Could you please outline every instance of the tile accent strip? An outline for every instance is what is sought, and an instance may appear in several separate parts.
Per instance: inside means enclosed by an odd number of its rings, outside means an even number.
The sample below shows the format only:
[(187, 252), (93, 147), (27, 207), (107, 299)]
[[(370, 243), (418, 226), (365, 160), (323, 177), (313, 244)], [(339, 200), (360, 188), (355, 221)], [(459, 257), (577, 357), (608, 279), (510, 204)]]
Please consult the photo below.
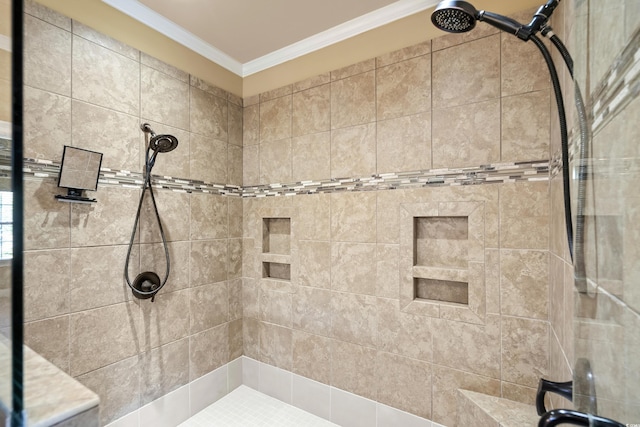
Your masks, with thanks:
[(614, 61), (612, 66), (592, 94), (592, 108), (590, 120), (592, 124), (592, 131), (595, 133), (609, 121), (630, 102), (640, 94), (640, 28), (638, 28), (630, 39), (626, 47)]
[[(369, 176), (353, 178), (341, 178), (313, 181), (303, 181), (292, 183), (278, 183), (254, 186), (238, 186), (177, 178), (166, 176), (153, 176), (152, 181), (154, 188), (186, 193), (208, 193), (242, 198), (280, 196), (290, 196), (302, 194), (327, 193), (349, 191), (366, 191), (399, 189), (438, 186), (474, 185), (523, 181), (547, 181), (549, 177), (550, 163), (548, 159), (539, 161), (492, 164), (464, 168), (436, 169), (407, 172), (375, 174)], [(142, 173), (106, 168), (101, 168), (99, 185), (118, 186), (129, 188), (142, 188), (143, 180)], [(40, 179), (57, 180), (60, 167), (59, 163), (47, 160), (25, 158), (24, 163), (24, 179)], [(0, 177), (8, 177), (10, 167), (9, 154), (0, 149)]]

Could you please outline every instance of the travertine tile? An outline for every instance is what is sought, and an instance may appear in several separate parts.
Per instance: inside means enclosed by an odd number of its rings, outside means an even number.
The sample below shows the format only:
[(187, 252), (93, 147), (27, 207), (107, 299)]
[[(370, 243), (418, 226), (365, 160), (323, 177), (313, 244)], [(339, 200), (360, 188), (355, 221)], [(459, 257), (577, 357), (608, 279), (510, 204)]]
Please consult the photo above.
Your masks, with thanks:
[(334, 242), (331, 247), (331, 289), (337, 291), (371, 295), (376, 295), (376, 245), (373, 243), (346, 243)]
[(73, 34), (81, 37), (103, 47), (113, 51), (130, 59), (137, 61), (139, 60), (139, 51), (117, 40), (95, 30), (75, 20), (72, 23)]
[(379, 56), (376, 59), (376, 67), (379, 68), (402, 61), (429, 54), (431, 51), (431, 41), (427, 41)]
[(325, 84), (321, 86), (317, 86), (295, 93), (292, 99), (292, 135), (293, 137), (321, 132), (330, 131), (330, 84)]
[(297, 329), (323, 336), (330, 336), (331, 332), (331, 291), (324, 289), (320, 289), (300, 286), (297, 291), (293, 296), (293, 310), (292, 326)]
[(24, 242), (25, 250), (36, 249), (61, 248), (69, 246), (70, 227), (69, 222), (70, 205), (58, 202), (52, 195), (62, 193), (61, 189), (57, 188), (55, 183), (43, 181), (25, 181), (24, 186)]
[(189, 318), (186, 314), (190, 312), (190, 294), (189, 290), (179, 290), (181, 291), (163, 293), (156, 296), (153, 302), (149, 299), (136, 301), (140, 308), (142, 319), (142, 339), (140, 351), (148, 351), (174, 341), (179, 340), (189, 335)]
[(71, 99), (54, 93), (25, 86), (23, 94), (24, 98), (24, 115), (23, 119), (24, 133), (24, 157), (36, 159), (43, 159), (57, 161), (62, 161), (63, 145), (71, 145)]
[(190, 154), (190, 171), (191, 179), (200, 180), (211, 183), (225, 184), (227, 180), (227, 155), (228, 147), (225, 141), (207, 136), (198, 135), (195, 133), (191, 133), (189, 146)]
[[(501, 36), (501, 90), (502, 96), (507, 96), (547, 89), (550, 87), (550, 82), (549, 73), (545, 62), (539, 52), (538, 48), (532, 43), (524, 43), (519, 39), (510, 34), (504, 33)], [(533, 16), (533, 13), (528, 16)]]
[(140, 60), (141, 64), (147, 66), (163, 73), (182, 82), (189, 84), (190, 82), (190, 77), (188, 73), (164, 62), (158, 59), (143, 52), (140, 52)]
[(243, 354), (248, 357), (258, 360), (260, 359), (260, 321), (254, 318), (248, 317), (243, 317)]
[[(32, 0), (26, 0), (24, 3), (24, 13), (33, 16), (63, 29), (67, 31), (71, 31), (71, 19), (59, 13)], [(9, 18), (7, 13), (7, 15), (7, 21)]]
[(434, 109), (433, 114), (433, 168), (444, 168), (468, 166), (496, 163), (500, 162), (500, 112), (501, 105), (499, 99), (492, 99), (487, 101), (441, 109)]
[[(170, 269), (169, 276), (165, 285), (162, 289), (161, 294), (172, 292), (189, 287), (189, 274), (190, 268), (189, 263), (190, 259), (189, 254), (189, 241), (181, 242), (168, 242)], [(140, 267), (138, 272), (153, 271), (157, 273), (162, 281), (166, 274), (166, 257), (163, 243), (156, 243), (154, 244), (144, 244), (140, 245)], [(135, 274), (130, 273), (130, 277), (133, 281)]]
[(260, 140), (260, 108), (259, 104), (254, 104), (256, 105), (246, 106), (243, 110), (243, 145), (246, 146), (259, 144)]
[(547, 322), (522, 318), (502, 317), (502, 379), (514, 383), (536, 388), (540, 377), (546, 377), (549, 365), (549, 326)]
[(100, 415), (101, 425), (105, 425), (135, 410), (139, 409), (140, 405), (140, 383), (139, 379), (140, 365), (137, 355), (77, 377), (78, 381), (99, 395), (100, 399)]
[(69, 316), (63, 316), (25, 323), (24, 328), (24, 344), (55, 365), (66, 373), (70, 373), (69, 334)]
[(140, 346), (139, 338), (140, 328), (140, 309), (134, 302), (128, 302), (72, 314), (70, 318), (70, 372), (72, 376), (77, 376), (122, 360), (135, 355)]
[(457, 389), (463, 389), (500, 397), (501, 393), (501, 385), (500, 380), (472, 374), (468, 372), (453, 369), (438, 365), (433, 365), (433, 411), (431, 419), (435, 422), (445, 425), (455, 425), (456, 417), (462, 415), (461, 410), (456, 403)]
[(221, 325), (190, 336), (190, 344), (189, 348), (190, 358), (190, 369), (189, 380), (192, 381), (220, 367), (229, 362), (229, 328), (227, 323)]
[(331, 237), (333, 241), (368, 242), (376, 242), (376, 230), (374, 225), (376, 218), (376, 192), (350, 192), (338, 194), (331, 194)]
[(259, 327), (260, 353), (260, 359), (261, 361), (286, 370), (291, 370), (292, 362), (292, 329), (279, 326), (263, 322), (260, 322)]
[(226, 99), (214, 95), (192, 86), (190, 94), (190, 131), (200, 135), (221, 140), (226, 142), (228, 137), (228, 108)]
[(544, 320), (548, 319), (548, 292), (549, 286), (548, 282), (549, 256), (546, 251), (520, 250), (509, 250), (503, 249), (501, 253), (501, 304), (502, 314), (531, 317)]
[(254, 95), (249, 97), (243, 98), (243, 107), (247, 107), (257, 105), (260, 103), (260, 95)]
[(331, 81), (334, 81), (347, 78), (355, 75), (364, 73), (375, 69), (375, 59), (371, 58), (333, 71), (331, 71), (330, 75)]
[(564, 297), (565, 292), (564, 287), (566, 286), (564, 282), (564, 263), (561, 259), (554, 255), (549, 255), (549, 284), (550, 290), (549, 297), (549, 319), (551, 328), (554, 330), (560, 342), (564, 342), (564, 329), (565, 321), (564, 317), (565, 305)]
[(69, 313), (69, 291), (70, 267), (69, 250), (64, 249), (60, 250), (47, 250), (24, 253), (24, 318), (27, 322), (65, 314)]
[(331, 245), (329, 242), (319, 241), (300, 240), (298, 244), (299, 264), (299, 274), (298, 281), (301, 286), (307, 286), (319, 288), (329, 288), (331, 283), (330, 269), (331, 267)]
[(259, 119), (260, 129), (260, 143), (280, 140), (292, 137), (291, 129), (292, 115), (292, 96), (286, 96), (270, 100), (261, 102), (260, 107)]
[(332, 292), (331, 297), (331, 317), (332, 337), (341, 340), (368, 346), (375, 347), (377, 340), (377, 311), (376, 298), (372, 296), (336, 292)]
[(457, 416), (455, 420), (455, 425), (463, 426), (479, 424), (488, 427), (500, 427), (500, 423), (490, 416), (475, 403), (465, 397), (460, 390), (458, 394), (456, 406), (457, 410)]
[(532, 387), (528, 387), (503, 381), (502, 384), (502, 396), (503, 398), (522, 403), (529, 405), (531, 405), (535, 402), (537, 389)]
[(238, 279), (229, 280), (228, 284), (229, 310), (229, 320), (234, 321), (243, 318), (243, 278), (236, 278)]
[(321, 132), (297, 137), (292, 139), (292, 174), (291, 181), (296, 182), (307, 180), (324, 180), (331, 176), (330, 162), (331, 158), (331, 136), (330, 132)]
[(259, 99), (260, 103), (262, 103), (278, 98), (285, 97), (292, 94), (292, 85), (287, 85), (281, 87), (264, 92), (259, 95)]
[(431, 419), (432, 387), (432, 364), (384, 352), (378, 352), (376, 360), (377, 382), (377, 401), (422, 417)]
[(399, 267), (399, 245), (378, 244), (376, 254), (376, 296), (380, 297), (397, 299), (399, 296), (399, 288), (400, 284), (398, 271)]
[(355, 75), (341, 80), (334, 80), (331, 84), (331, 129), (337, 129), (374, 122), (376, 117), (375, 78), (375, 71), (369, 71), (364, 73)]
[(91, 205), (81, 204), (71, 204), (71, 245), (75, 247), (115, 244), (129, 244), (139, 198), (140, 189), (128, 189), (113, 187), (100, 187), (95, 196), (99, 202)]
[(247, 186), (260, 184), (260, 164), (259, 145), (253, 145), (249, 146), (245, 145), (243, 148), (243, 185)]
[(229, 359), (230, 361), (234, 360), (243, 355), (243, 319), (239, 318), (228, 323), (229, 327), (228, 345), (229, 351)]
[(292, 326), (293, 306), (293, 298), (291, 293), (270, 290), (265, 286), (260, 287), (259, 296), (260, 320), (289, 328)]
[(548, 157), (549, 150), (550, 108), (549, 110), (550, 96), (549, 91), (545, 90), (509, 97), (502, 98), (502, 118), (501, 122), (502, 134), (502, 162), (511, 162), (535, 159), (544, 159)]
[(295, 233), (299, 240), (323, 240), (327, 241), (330, 239), (331, 227), (331, 194), (314, 194), (312, 195), (303, 195), (300, 197), (294, 197), (292, 202), (298, 213), (295, 223), (293, 225)]
[(297, 330), (293, 330), (293, 363), (292, 372), (325, 384), (330, 384), (331, 372), (331, 339), (321, 336), (311, 334)]
[(242, 220), (243, 222), (243, 204), (242, 199), (238, 198), (230, 198), (228, 202), (229, 206), (229, 238), (243, 238)]
[(191, 244), (191, 258), (190, 262), (191, 274), (191, 285), (192, 287), (219, 282), (226, 279), (227, 265), (226, 267), (227, 255), (227, 244), (226, 240), (204, 240), (202, 241), (193, 241)]
[(331, 386), (356, 394), (363, 397), (376, 400), (377, 394), (376, 350), (338, 340), (331, 340)]
[(386, 352), (393, 353), (419, 360), (432, 361), (432, 318), (401, 312), (398, 300), (378, 298), (377, 302), (378, 318), (378, 349)]
[(286, 183), (291, 182), (292, 170), (291, 155), (291, 139), (281, 139), (283, 140), (269, 142), (260, 144), (259, 156), (260, 158), (260, 184), (281, 183)]
[(375, 172), (376, 168), (376, 123), (367, 124), (334, 130), (331, 133), (331, 178), (338, 178), (367, 176)]
[(141, 116), (148, 118), (151, 120), (159, 122), (182, 129), (189, 130), (189, 85), (186, 83), (154, 69), (146, 66), (142, 66), (140, 79), (141, 89)]
[(482, 22), (477, 22), (475, 28), (471, 31), (457, 34), (453, 34), (442, 32), (443, 36), (432, 39), (432, 50), (435, 51), (458, 45), (482, 38), (485, 38), (493, 34), (498, 34), (499, 30), (489, 24)]
[(140, 373), (140, 379), (141, 405), (145, 405), (186, 384), (189, 382), (189, 339), (186, 338), (154, 349), (141, 354), (139, 363)]
[(138, 117), (97, 106), (87, 103), (74, 100), (72, 104), (72, 137), (74, 146), (103, 153), (102, 166), (117, 169), (140, 171), (140, 125)]
[(228, 123), (229, 144), (240, 147), (243, 145), (243, 109), (238, 105), (232, 103), (228, 103), (228, 115), (229, 125)]
[(190, 85), (204, 92), (214, 95), (219, 98), (223, 100), (227, 100), (229, 96), (228, 92), (200, 78), (193, 75), (190, 75), (189, 81)]
[[(156, 204), (161, 220), (166, 241), (170, 242), (183, 241), (189, 240), (190, 222), (190, 208), (191, 198), (195, 196), (184, 193), (180, 193), (169, 191), (158, 191), (154, 189), (154, 196)], [(159, 243), (163, 241), (159, 230), (158, 222), (150, 195), (148, 189), (143, 203), (139, 225), (140, 241), (143, 243)]]
[(76, 99), (98, 105), (107, 108), (133, 115), (139, 115), (140, 111), (139, 95), (140, 91), (140, 63), (77, 36), (73, 36), (73, 45), (72, 75), (73, 81), (72, 95)]
[(191, 197), (191, 240), (212, 239), (228, 238), (228, 197), (203, 193), (193, 193)]
[(325, 84), (330, 82), (330, 74), (329, 72), (323, 73), (306, 79), (299, 82), (294, 83), (292, 86), (293, 93), (303, 91), (307, 89)]
[(549, 182), (526, 182), (513, 185), (507, 184), (500, 186), (500, 212), (501, 230), (500, 234), (501, 248), (536, 249), (547, 249), (549, 245)]
[(486, 299), (486, 309), (487, 313), (496, 314), (500, 314), (500, 251), (497, 249), (485, 249), (485, 277)]
[(71, 48), (72, 38), (71, 33), (27, 14), (24, 19), (24, 83), (29, 86), (67, 96), (71, 96)]
[(228, 254), (228, 279), (236, 279), (242, 277), (242, 257), (243, 253), (242, 240), (244, 239), (229, 239)]
[(493, 378), (499, 378), (501, 365), (500, 356), (500, 316), (486, 315), (486, 325), (477, 325), (438, 319), (432, 319), (433, 330), (434, 362), (441, 365), (474, 373)]
[[(70, 301), (69, 305), (71, 313), (123, 302), (129, 299), (130, 291), (123, 279), (123, 272), (122, 267), (127, 255), (127, 245), (119, 246), (102, 246), (70, 249), (69, 256), (70, 276), (69, 297)], [(129, 278), (133, 281), (138, 271), (137, 258), (132, 253)]]
[(500, 35), (495, 35), (438, 51), (433, 52), (432, 62), (433, 108), (439, 109), (499, 98), (500, 94)]
[(190, 295), (190, 332), (191, 334), (215, 327), (229, 320), (229, 314), (228, 291), (226, 282), (220, 282), (192, 288)]
[(415, 115), (402, 117), (377, 122), (377, 173), (383, 173), (409, 171), (416, 171), (424, 169), (431, 169), (431, 154), (432, 150), (431, 137), (431, 113), (422, 113)]
[(383, 120), (424, 112), (431, 110), (431, 55), (424, 55), (377, 69), (376, 76), (377, 120)]

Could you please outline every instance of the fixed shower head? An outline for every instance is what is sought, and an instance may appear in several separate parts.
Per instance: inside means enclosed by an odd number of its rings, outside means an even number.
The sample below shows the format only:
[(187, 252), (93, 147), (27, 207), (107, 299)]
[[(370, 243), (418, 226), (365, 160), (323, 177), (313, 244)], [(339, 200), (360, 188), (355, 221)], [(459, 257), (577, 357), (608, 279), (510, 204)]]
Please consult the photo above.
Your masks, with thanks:
[(446, 0), (440, 2), (432, 14), (431, 19), (434, 25), (441, 30), (453, 33), (463, 33), (471, 30), (475, 27), (478, 13), (474, 6), (465, 1), (453, 0)]
[(178, 141), (176, 137), (172, 135), (163, 134), (161, 135), (153, 135), (149, 143), (150, 148), (159, 153), (164, 153), (169, 152), (175, 149), (178, 145)]

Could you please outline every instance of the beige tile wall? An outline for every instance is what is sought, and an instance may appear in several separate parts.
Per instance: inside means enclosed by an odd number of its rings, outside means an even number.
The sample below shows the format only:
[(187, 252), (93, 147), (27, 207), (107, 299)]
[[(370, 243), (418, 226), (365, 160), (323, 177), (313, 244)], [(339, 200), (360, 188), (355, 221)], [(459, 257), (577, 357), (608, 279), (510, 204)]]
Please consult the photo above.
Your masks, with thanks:
[[(169, 245), (172, 275), (155, 302), (133, 299), (122, 274), (140, 190), (101, 185), (95, 196), (99, 202), (91, 206), (60, 203), (52, 197), (63, 192), (52, 179), (25, 182), (25, 343), (101, 395), (101, 421), (103, 425), (205, 374), (242, 354), (242, 200), (207, 194), (193, 194), (156, 191), (156, 199)], [(103, 167), (142, 172), (145, 142), (139, 125), (148, 121), (157, 133), (171, 133), (180, 140), (176, 151), (158, 156), (154, 174), (226, 184), (242, 185), (242, 101), (219, 89), (28, 0), (25, 17), (25, 157), (60, 161), (63, 144), (104, 152)], [(164, 252), (148, 196), (131, 256), (130, 276), (151, 269), (163, 276), (165, 269)]]
[[(549, 253), (550, 202), (548, 182), (520, 182), (493, 185), (318, 194), (244, 200), (243, 267), (244, 355), (448, 425), (454, 425), (456, 416), (455, 392), (458, 387), (532, 403), (538, 378), (550, 374)], [(245, 100), (244, 115), (244, 185), (362, 176), (374, 174), (550, 158), (550, 89), (542, 57), (532, 57), (531, 47), (511, 41), (510, 37), (482, 25), (475, 33), (439, 38)], [(437, 215), (439, 202), (443, 207), (481, 205), (484, 240), (479, 267), (468, 271), (474, 275), (474, 301), (480, 299), (473, 316), (452, 304), (435, 304), (421, 311), (406, 311), (400, 297), (404, 260), (413, 256), (404, 252), (401, 237), (402, 205), (427, 212), (433, 204)], [(292, 214), (292, 235), (297, 236), (298, 256), (291, 259), (300, 273), (288, 282), (267, 281), (254, 259), (260, 255), (261, 212), (284, 208)], [(515, 64), (526, 64), (526, 76), (519, 75)]]

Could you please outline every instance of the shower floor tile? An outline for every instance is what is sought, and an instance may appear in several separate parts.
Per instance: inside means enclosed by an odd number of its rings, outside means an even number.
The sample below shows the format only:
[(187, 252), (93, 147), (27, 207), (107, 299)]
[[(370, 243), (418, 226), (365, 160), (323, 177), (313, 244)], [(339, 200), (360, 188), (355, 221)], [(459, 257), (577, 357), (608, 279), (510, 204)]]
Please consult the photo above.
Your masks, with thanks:
[(253, 427), (257, 426), (264, 427), (336, 427), (337, 425), (328, 421), (252, 389), (243, 385), (178, 426), (179, 427)]

